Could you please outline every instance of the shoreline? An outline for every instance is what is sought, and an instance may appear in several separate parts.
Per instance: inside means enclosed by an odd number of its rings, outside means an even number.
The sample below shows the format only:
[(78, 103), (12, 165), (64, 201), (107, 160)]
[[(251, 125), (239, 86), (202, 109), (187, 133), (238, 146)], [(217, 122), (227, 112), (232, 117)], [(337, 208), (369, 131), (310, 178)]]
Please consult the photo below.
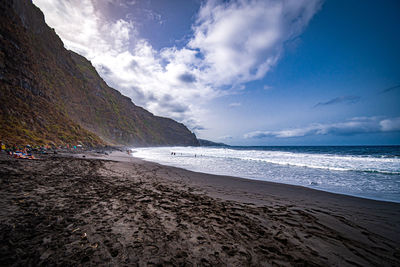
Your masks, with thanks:
[(267, 265), (304, 265), (319, 266), (334, 265), (391, 266), (400, 264), (400, 204), (371, 200), (325, 192), (292, 185), (199, 173), (137, 159), (122, 152), (114, 152), (109, 155), (101, 155), (96, 153), (47, 155), (38, 160), (19, 160), (0, 157), (1, 186), (0, 191), (0, 262), (4, 265), (129, 265), (186, 264), (199, 265)]
[[(174, 166), (156, 162), (136, 157), (132, 154), (127, 156), (126, 154), (127, 158), (133, 158), (136, 160), (150, 163), (154, 164), (158, 164), (165, 167), (175, 168), (183, 170), (190, 172), (197, 173), (200, 175), (210, 175), (215, 176), (228, 177), (234, 179), (240, 179), (259, 182), (276, 184), (284, 186), (290, 186), (299, 187), (304, 189), (313, 190), (336, 195), (350, 197), (358, 199), (375, 201), (389, 203), (400, 204), (400, 201), (390, 200), (378, 198), (372, 198), (338, 192), (321, 189), (300, 185), (285, 183), (283, 183), (272, 181), (261, 180), (256, 178), (249, 178), (237, 176), (210, 173), (192, 170), (181, 167)], [(118, 151), (113, 151), (106, 157), (101, 156), (97, 157), (91, 157), (94, 158), (108, 160), (116, 160), (111, 158), (116, 156), (111, 153), (123, 153), (115, 158), (118, 159), (115, 161), (124, 161), (125, 153)]]
[[(163, 147), (159, 149), (142, 150), (138, 149), (132, 156), (166, 165), (209, 174), (232, 176), (247, 179), (280, 183), (300, 186), (326, 192), (380, 201), (400, 203), (398, 178), (400, 174), (398, 168), (399, 161), (394, 151), (382, 150), (385, 155), (393, 155), (393, 159), (389, 156), (374, 156), (377, 151), (372, 151), (371, 157), (364, 157), (361, 152), (352, 150), (354, 155), (348, 155), (349, 151), (344, 150), (337, 154), (325, 154), (324, 149), (315, 154), (313, 151), (303, 157), (301, 153), (307, 152), (301, 151), (286, 155), (287, 150), (277, 151), (271, 149), (272, 153), (278, 153), (269, 155), (269, 150), (254, 151), (245, 149), (245, 155), (240, 149), (237, 155), (236, 151), (231, 152), (207, 150), (185, 149), (181, 147)], [(180, 156), (169, 156), (168, 151), (176, 151)], [(199, 159), (195, 159), (196, 153)], [(330, 149), (324, 146), (328, 150)]]
[[(400, 241), (400, 203), (389, 201), (372, 199), (320, 190), (303, 186), (244, 178), (226, 175), (219, 175), (193, 171), (178, 167), (166, 165), (146, 160), (118, 151), (114, 151), (106, 156), (102, 156), (94, 155), (94, 158), (120, 162), (128, 162), (151, 167), (159, 167), (161, 171), (159, 173), (162, 177), (173, 182), (183, 182), (195, 187), (199, 190), (204, 192), (211, 197), (218, 198), (229, 201), (239, 201), (248, 203), (254, 205), (263, 205), (268, 204), (269, 200), (261, 200), (264, 195), (273, 196), (274, 200), (281, 199), (295, 203), (299, 202), (306, 206), (317, 202), (324, 208), (331, 206), (341, 206), (352, 207), (354, 212), (364, 210), (367, 214), (369, 209), (379, 212), (383, 210), (394, 208), (399, 217), (392, 217), (394, 222), (396, 218), (399, 226), (396, 230), (393, 239)], [(375, 225), (377, 233), (382, 231), (382, 235), (393, 235), (395, 232), (385, 232), (379, 225)], [(172, 173), (176, 173), (178, 177), (184, 175), (185, 179), (179, 179), (173, 178)]]

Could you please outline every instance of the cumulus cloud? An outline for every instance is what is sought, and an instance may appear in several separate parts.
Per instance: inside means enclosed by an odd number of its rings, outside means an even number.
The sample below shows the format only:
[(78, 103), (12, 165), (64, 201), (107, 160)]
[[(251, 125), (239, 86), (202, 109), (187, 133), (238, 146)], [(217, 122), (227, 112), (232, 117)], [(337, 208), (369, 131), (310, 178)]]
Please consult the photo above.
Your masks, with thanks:
[(256, 131), (245, 134), (244, 137), (248, 139), (252, 138), (259, 139), (269, 137), (285, 138), (296, 137), (300, 137), (314, 135), (326, 135), (330, 134), (335, 135), (352, 135), (366, 133), (389, 132), (393, 132), (400, 131), (400, 117), (385, 119), (381, 119), (377, 117), (357, 117), (344, 122), (341, 122), (329, 124), (313, 124), (303, 128), (299, 128), (274, 131)]
[(359, 96), (339, 96), (341, 97), (337, 97), (325, 102), (320, 102), (315, 105), (314, 108), (316, 107), (332, 105), (337, 104), (343, 103), (348, 104), (353, 104), (359, 101), (362, 98)]
[(284, 43), (300, 34), (320, 6), (320, 1), (308, 0), (283, 1), (267, 0), (256, 1), (246, 0), (236, 1), (209, 1), (201, 8), (194, 28), (194, 35), (188, 44), (189, 48), (198, 49), (204, 58), (202, 64), (206, 66), (204, 72), (214, 85), (222, 85), (245, 82), (262, 78), (276, 63), (282, 53)]
[(396, 117), (398, 118), (388, 119), (386, 119), (381, 121), (380, 124), (382, 131), (388, 132), (391, 131), (400, 131), (400, 117)]
[[(203, 107), (210, 99), (227, 94), (243, 87), (243, 83), (262, 78), (277, 62), (282, 55), (285, 43), (297, 37), (302, 32), (321, 5), (321, 0), (243, 0), (221, 1), (209, 0), (202, 5), (197, 15), (192, 34), (183, 48), (167, 47), (158, 51), (147, 41), (141, 38), (134, 18), (109, 21), (102, 14), (100, 9), (90, 0), (34, 0), (35, 4), (44, 12), (47, 23), (56, 30), (67, 48), (81, 54), (90, 60), (107, 83), (125, 95), (132, 98), (135, 103), (144, 107), (157, 115), (170, 117), (186, 124), (192, 129), (201, 129), (200, 125), (207, 112)], [(110, 2), (125, 5), (134, 4), (136, 1), (107, 0)], [(153, 19), (161, 20), (157, 13)]]

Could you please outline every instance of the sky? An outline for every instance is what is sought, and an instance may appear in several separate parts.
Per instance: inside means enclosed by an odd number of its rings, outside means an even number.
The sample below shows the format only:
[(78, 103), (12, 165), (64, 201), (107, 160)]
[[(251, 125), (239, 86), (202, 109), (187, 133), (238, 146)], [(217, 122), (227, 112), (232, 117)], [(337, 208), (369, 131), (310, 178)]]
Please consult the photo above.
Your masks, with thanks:
[(200, 138), (235, 145), (383, 145), (400, 144), (400, 7), (399, 0), (233, 0), (229, 1), (207, 0), (32, 0), (43, 12), (47, 23), (61, 38), (66, 48), (74, 51), (88, 58), (108, 85), (131, 98), (134, 103), (159, 116), (169, 117), (183, 123)]

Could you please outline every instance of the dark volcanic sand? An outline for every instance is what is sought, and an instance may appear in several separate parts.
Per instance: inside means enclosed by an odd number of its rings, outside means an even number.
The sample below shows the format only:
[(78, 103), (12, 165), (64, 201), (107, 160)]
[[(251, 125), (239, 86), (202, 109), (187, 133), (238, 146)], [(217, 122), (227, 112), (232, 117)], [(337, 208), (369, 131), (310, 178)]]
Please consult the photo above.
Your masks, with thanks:
[(400, 204), (368, 200), (327, 193), (299, 187), (196, 173), (129, 158), (120, 153), (108, 158), (125, 162), (90, 159), (75, 158), (67, 156), (47, 157), (37, 161), (15, 160), (4, 155), (0, 156), (0, 266), (56, 265), (129, 266), (136, 265), (196, 265), (213, 266), (217, 265), (238, 266), (302, 265), (337, 266), (400, 266)]

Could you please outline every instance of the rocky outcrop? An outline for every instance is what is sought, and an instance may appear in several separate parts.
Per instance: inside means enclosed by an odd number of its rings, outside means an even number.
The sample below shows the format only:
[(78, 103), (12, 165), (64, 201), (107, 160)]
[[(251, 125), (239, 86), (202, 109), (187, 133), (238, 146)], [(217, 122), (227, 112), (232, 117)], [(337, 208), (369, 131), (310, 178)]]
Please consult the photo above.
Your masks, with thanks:
[(145, 146), (146, 145), (198, 145), (197, 137), (182, 124), (167, 118), (157, 117), (144, 109), (133, 104), (131, 100), (106, 84), (102, 79), (88, 60), (81, 56), (65, 49), (61, 40), (54, 31), (45, 24), (43, 13), (29, 1), (23, 0), (1, 1), (0, 32), (0, 139), (8, 142), (53, 143), (68, 143), (80, 141), (92, 145), (109, 143), (110, 144)]

